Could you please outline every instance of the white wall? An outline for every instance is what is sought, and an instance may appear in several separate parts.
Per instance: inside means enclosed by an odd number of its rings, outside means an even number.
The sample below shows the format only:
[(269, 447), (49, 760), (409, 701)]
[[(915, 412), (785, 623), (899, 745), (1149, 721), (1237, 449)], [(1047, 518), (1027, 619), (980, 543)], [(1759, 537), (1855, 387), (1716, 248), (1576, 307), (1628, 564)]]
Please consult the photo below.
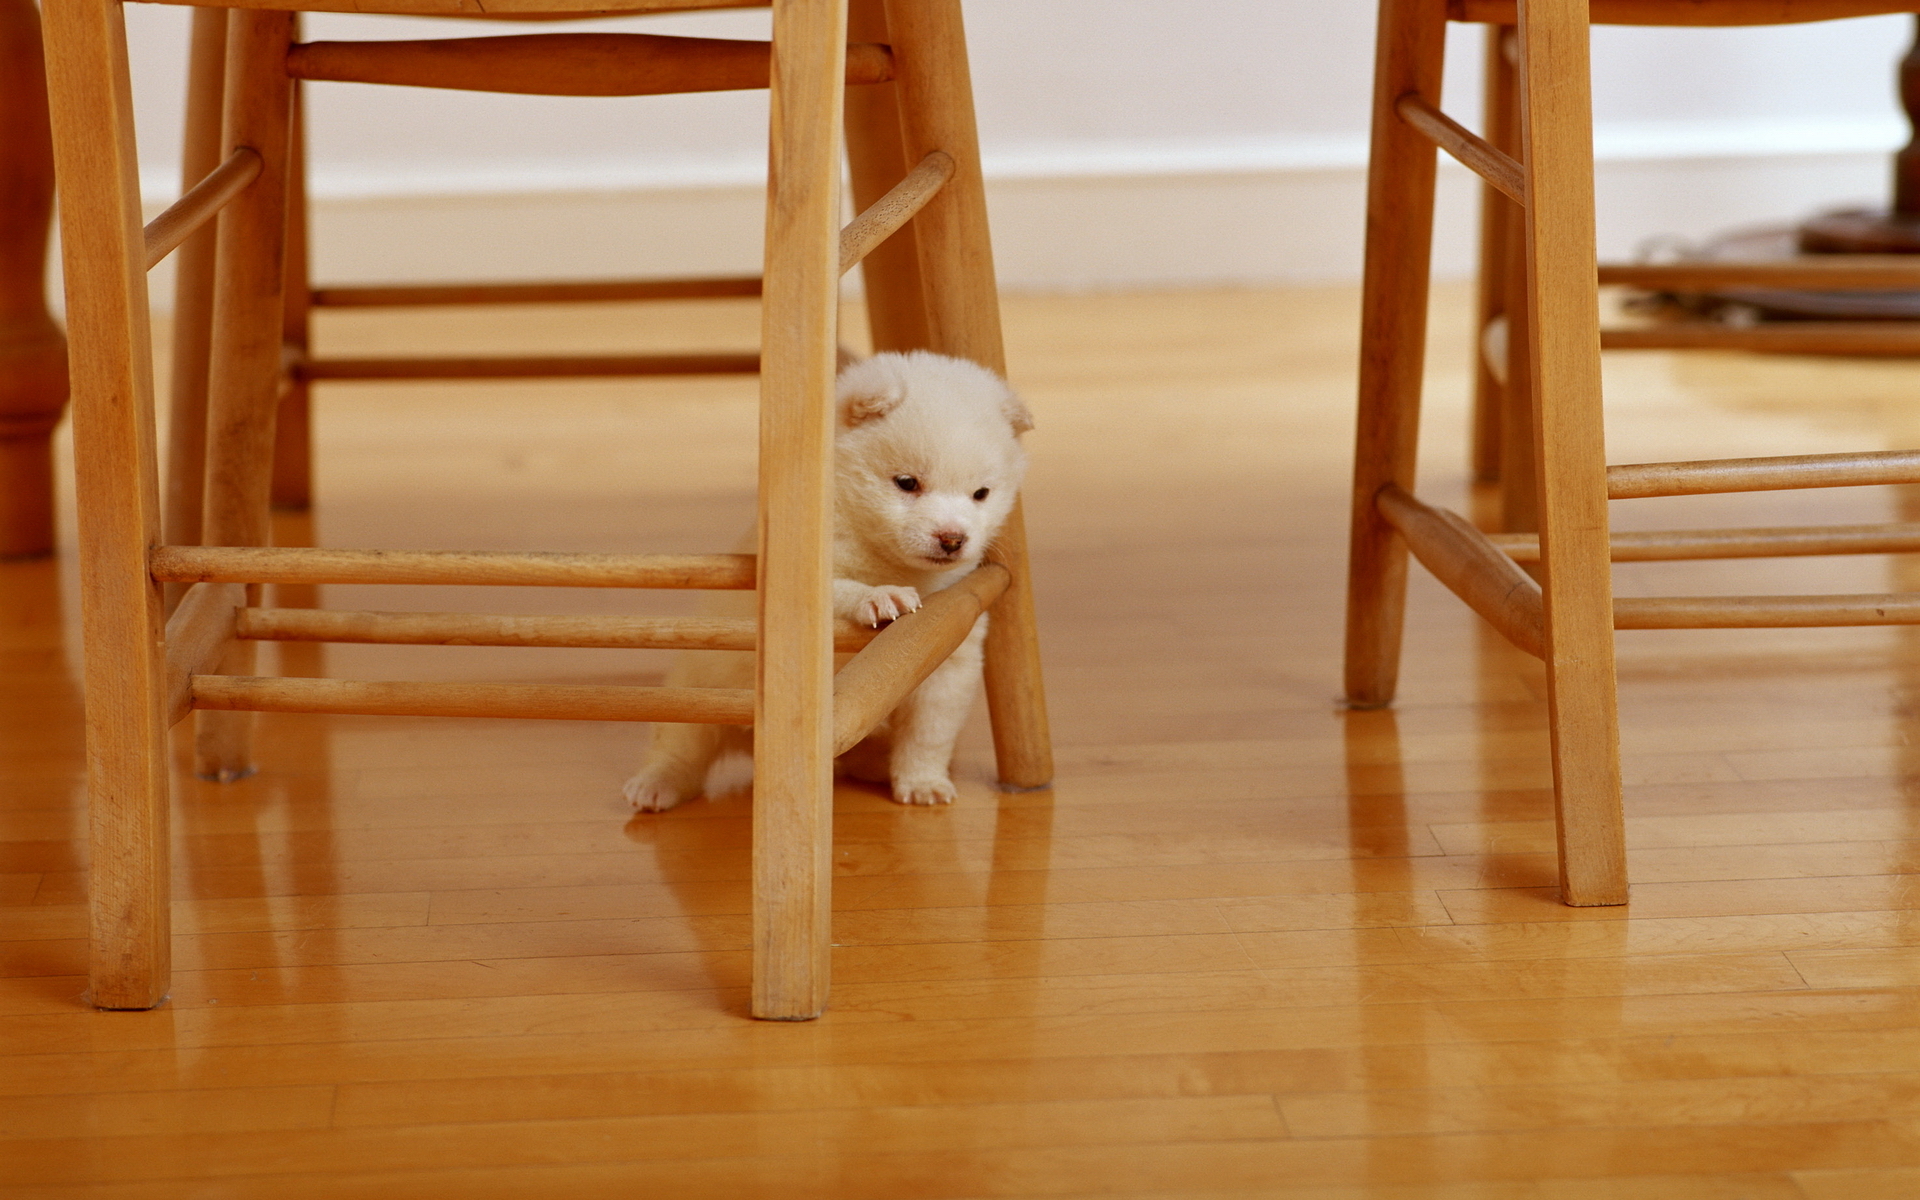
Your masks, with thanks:
[[(1218, 0), (1200, 7), (1157, 0), (969, 0), (968, 17), (1001, 272), (1011, 286), (1054, 288), (1340, 279), (1357, 275), (1372, 16), (1366, 0)], [(754, 94), (600, 100), (490, 96), (321, 83), (310, 88), (319, 276), (327, 279), (585, 275), (750, 270), (757, 263), (765, 96)], [(1621, 254), (1655, 232), (1698, 237), (1731, 225), (1794, 218), (1820, 206), (1884, 198), (1887, 154), (1906, 134), (1893, 100), (1893, 68), (1912, 26), (1898, 17), (1758, 30), (1597, 30), (1594, 38), (1604, 253)], [(174, 193), (186, 11), (163, 5), (130, 5), (147, 193), (158, 202)], [(482, 36), (496, 24), (326, 15), (309, 18), (308, 38)], [(1444, 181), (1439, 266), (1460, 273), (1469, 262), (1473, 186), (1456, 167)], [(764, 37), (765, 13), (739, 11), (568, 26)], [(1455, 29), (1447, 106), (1469, 124), (1477, 121), (1480, 30)]]

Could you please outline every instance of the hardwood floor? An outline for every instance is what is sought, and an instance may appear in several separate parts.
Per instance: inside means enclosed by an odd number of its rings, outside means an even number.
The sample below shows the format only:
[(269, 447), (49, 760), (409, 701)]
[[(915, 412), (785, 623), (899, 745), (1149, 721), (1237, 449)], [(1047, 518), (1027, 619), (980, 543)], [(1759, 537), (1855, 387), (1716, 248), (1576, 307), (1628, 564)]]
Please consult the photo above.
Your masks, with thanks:
[[(85, 1004), (80, 702), (71, 561), (0, 565), (0, 1189), (12, 1197), (630, 1197), (1274, 1197), (1294, 1200), (1853, 1200), (1920, 1195), (1920, 760), (1908, 720), (1920, 698), (1920, 633), (1897, 629), (1623, 633), (1619, 644), (1634, 903), (1624, 911), (1557, 904), (1539, 670), (1417, 575), (1402, 701), (1395, 711), (1345, 714), (1336, 705), (1356, 297), (1347, 289), (1014, 299), (1007, 304), (1013, 374), (1038, 414), (1029, 507), (1061, 775), (1052, 793), (997, 795), (979, 720), (964, 740), (956, 807), (912, 812), (852, 783), (837, 796), (835, 996), (828, 1016), (805, 1026), (745, 1019), (748, 800), (740, 794), (635, 818), (617, 795), (643, 735), (624, 725), (314, 717), (262, 719), (262, 772), (241, 784), (177, 783), (177, 977), (170, 1005), (149, 1013), (93, 1013)], [(359, 546), (700, 550), (727, 545), (751, 512), (752, 381), (335, 386), (320, 397), (318, 510), (282, 535)], [(1610, 359), (1613, 461), (1909, 447), (1920, 441), (1914, 364), (1644, 354)], [(329, 317), (328, 353), (747, 347), (752, 305)], [(643, 682), (665, 661), (651, 652), (330, 646), (279, 649), (283, 673)], [(1620, 567), (1621, 593), (1920, 589), (1915, 563), (1874, 558)], [(1621, 527), (1920, 518), (1920, 488), (1616, 503)], [(1465, 303), (1449, 294), (1436, 321), (1425, 494), (1464, 504)], [(324, 588), (329, 607), (670, 612), (688, 597), (524, 590)]]

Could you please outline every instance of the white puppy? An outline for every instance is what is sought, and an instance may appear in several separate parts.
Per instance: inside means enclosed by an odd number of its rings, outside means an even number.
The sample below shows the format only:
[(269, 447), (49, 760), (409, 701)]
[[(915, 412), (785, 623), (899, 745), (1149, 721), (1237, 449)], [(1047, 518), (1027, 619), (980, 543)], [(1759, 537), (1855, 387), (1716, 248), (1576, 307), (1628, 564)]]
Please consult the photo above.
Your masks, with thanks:
[[(838, 377), (833, 604), (835, 615), (875, 627), (919, 609), (922, 596), (944, 588), (973, 569), (1007, 517), (1027, 466), (1017, 435), (1033, 427), (1027, 408), (996, 374), (971, 362), (918, 351), (906, 354), (884, 353), (846, 367)], [(890, 715), (884, 726), (842, 760), (852, 774), (871, 775), (861, 765), (884, 761), (894, 800), (904, 804), (949, 804), (956, 795), (949, 773), (953, 748), (979, 686), (986, 617), (982, 616), (964, 643)], [(718, 794), (745, 783), (751, 731), (725, 725), (661, 724), (641, 770), (624, 785), (625, 796), (641, 811), (665, 810), (700, 792)], [(751, 653), (695, 650), (681, 655), (667, 677), (671, 686), (747, 687), (754, 677)], [(752, 602), (750, 593), (716, 594), (712, 610), (744, 613)]]

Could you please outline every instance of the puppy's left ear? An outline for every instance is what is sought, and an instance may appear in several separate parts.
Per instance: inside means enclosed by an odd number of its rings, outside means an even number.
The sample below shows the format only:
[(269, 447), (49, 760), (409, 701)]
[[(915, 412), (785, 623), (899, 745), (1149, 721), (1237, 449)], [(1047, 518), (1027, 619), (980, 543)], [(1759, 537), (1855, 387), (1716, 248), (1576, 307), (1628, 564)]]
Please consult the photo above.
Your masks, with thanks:
[(1033, 429), (1035, 424), (1030, 411), (1018, 395), (1009, 389), (1004, 394), (1001, 405), (1003, 414), (1009, 422), (1015, 434), (1023, 434)]
[(887, 360), (877, 356), (844, 368), (837, 380), (836, 394), (840, 425), (849, 429), (886, 416), (901, 404), (905, 397), (905, 383)]

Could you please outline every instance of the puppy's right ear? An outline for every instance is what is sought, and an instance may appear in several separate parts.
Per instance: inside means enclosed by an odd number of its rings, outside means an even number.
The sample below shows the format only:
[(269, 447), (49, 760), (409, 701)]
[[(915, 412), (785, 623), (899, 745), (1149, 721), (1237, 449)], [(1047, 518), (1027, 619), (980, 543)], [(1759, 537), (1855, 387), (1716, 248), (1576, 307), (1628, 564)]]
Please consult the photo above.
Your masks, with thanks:
[(895, 373), (885, 369), (885, 365), (874, 358), (849, 367), (841, 373), (837, 385), (837, 396), (840, 424), (849, 429), (886, 416), (901, 404), (905, 397), (905, 382)]
[(1016, 393), (1008, 390), (1003, 398), (1001, 408), (1015, 434), (1023, 434), (1036, 428), (1030, 411), (1024, 402)]

